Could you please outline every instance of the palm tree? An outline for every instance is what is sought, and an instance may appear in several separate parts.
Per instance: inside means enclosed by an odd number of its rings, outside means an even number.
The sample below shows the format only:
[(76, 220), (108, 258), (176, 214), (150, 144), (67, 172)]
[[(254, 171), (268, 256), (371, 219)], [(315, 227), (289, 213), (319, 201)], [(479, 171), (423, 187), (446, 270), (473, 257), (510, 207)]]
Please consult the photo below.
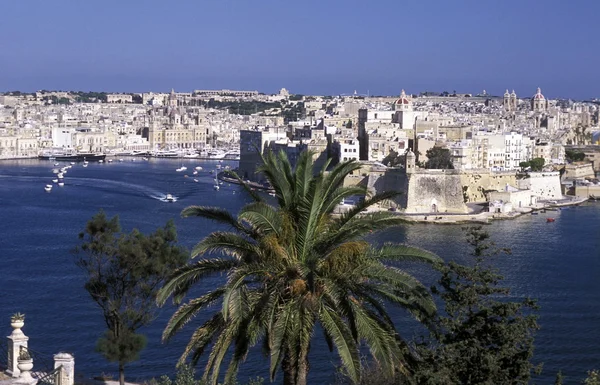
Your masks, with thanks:
[[(284, 384), (306, 384), (309, 367), (308, 355), (317, 322), (321, 325), (330, 350), (337, 349), (343, 367), (352, 381), (358, 381), (360, 377), (359, 345), (365, 342), (378, 365), (389, 374), (406, 369), (404, 364), (407, 351), (386, 309), (387, 303), (408, 309), (418, 320), (426, 320), (435, 313), (435, 307), (428, 291), (413, 277), (389, 262), (415, 261), (433, 264), (441, 261), (438, 257), (426, 251), (404, 245), (387, 244), (380, 248), (372, 247), (364, 238), (369, 233), (401, 224), (403, 220), (392, 212), (378, 211), (362, 213), (367, 209), (398, 194), (389, 192), (370, 196), (342, 215), (334, 215), (334, 208), (345, 198), (366, 193), (366, 188), (359, 186), (344, 187), (345, 177), (361, 168), (360, 164), (353, 161), (340, 163), (329, 172), (315, 169), (311, 152), (301, 153), (295, 171), (282, 151), (278, 156), (270, 153), (263, 158), (264, 165), (260, 168), (275, 192), (277, 205), (268, 204), (248, 188), (255, 201), (243, 207), (236, 217), (224, 210), (212, 207), (192, 206), (182, 210), (183, 217), (196, 216), (211, 219), (231, 227), (230, 231), (214, 231), (195, 246), (191, 256), (203, 258), (174, 272), (159, 294), (158, 302), (162, 306), (171, 295), (179, 307), (164, 330), (163, 340), (169, 340), (202, 310), (219, 303), (220, 307), (203, 325), (196, 329), (180, 359), (180, 364), (188, 358), (196, 364), (206, 348), (212, 344), (203, 378), (213, 384), (217, 383), (222, 363), (229, 350), (234, 349), (225, 374), (226, 384), (234, 379), (240, 364), (246, 357), (250, 348), (259, 343), (270, 357), (270, 376), (272, 381), (279, 369), (283, 370)], [(219, 274), (228, 275), (223, 285), (183, 304), (182, 299), (191, 287), (202, 279)]]

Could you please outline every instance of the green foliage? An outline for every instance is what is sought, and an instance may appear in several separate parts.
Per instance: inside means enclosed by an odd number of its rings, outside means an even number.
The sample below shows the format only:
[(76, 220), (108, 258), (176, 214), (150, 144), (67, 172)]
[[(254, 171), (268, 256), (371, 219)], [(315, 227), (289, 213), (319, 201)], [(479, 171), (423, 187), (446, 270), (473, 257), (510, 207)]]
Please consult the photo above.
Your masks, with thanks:
[(559, 371), (556, 376), (555, 380), (554, 385), (563, 385), (564, 377), (562, 373), (562, 371)]
[[(195, 377), (195, 371), (193, 367), (187, 364), (182, 364), (177, 367), (177, 372), (174, 380), (165, 375), (161, 376), (158, 380), (153, 379), (149, 381), (148, 385), (206, 385), (206, 381), (202, 380), (197, 380)], [(264, 385), (264, 379), (259, 377), (248, 379), (248, 381), (243, 385)], [(236, 381), (231, 384), (234, 385), (241, 385)]]
[(11, 322), (24, 321), (25, 319), (25, 314), (19, 313), (21, 312), (18, 312), (11, 315)]
[(584, 385), (600, 385), (600, 371), (596, 370), (593, 370), (588, 372), (588, 376), (583, 382)]
[(529, 167), (530, 165), (532, 171), (537, 172), (542, 171), (543, 168), (545, 164), (545, 159), (543, 158), (535, 158), (529, 161)]
[(97, 349), (107, 360), (119, 362), (120, 382), (124, 382), (124, 365), (137, 359), (140, 351), (145, 347), (145, 338), (135, 332), (141, 327), (147, 325), (154, 319), (157, 309), (155, 305), (156, 295), (167, 274), (173, 270), (185, 264), (188, 258), (186, 251), (176, 245), (177, 240), (175, 227), (172, 221), (147, 236), (135, 229), (129, 234), (123, 234), (117, 216), (109, 220), (102, 210), (86, 223), (86, 229), (78, 235), (82, 243), (74, 250), (77, 265), (83, 270), (87, 277), (85, 288), (102, 311), (107, 330), (103, 337), (98, 340)]
[(404, 166), (405, 162), (405, 156), (403, 155), (399, 155), (399, 153), (393, 150), (390, 150), (390, 154), (389, 154), (380, 162), (389, 167), (393, 167)]
[(523, 161), (519, 163), (519, 168), (520, 166), (522, 171), (523, 171), (529, 167), (530, 167), (530, 162), (526, 161)]
[(282, 108), (281, 103), (279, 102), (246, 101), (242, 100), (231, 100), (219, 101), (212, 98), (205, 103), (207, 108), (227, 109), (229, 113), (243, 115), (249, 115), (275, 108)]
[(584, 161), (585, 157), (585, 153), (579, 151), (567, 149), (565, 152), (566, 159), (570, 162)]
[(489, 235), (478, 228), (469, 228), (467, 234), (469, 243), (473, 248), (474, 266), (465, 266), (452, 262), (440, 267), (441, 276), (439, 286), (432, 289), (443, 300), (445, 307), (445, 315), (438, 317), (433, 324), (431, 336), (418, 346), (422, 361), (414, 376), (418, 384), (527, 384), (534, 369), (532, 362), (534, 333), (538, 328), (535, 302), (529, 299), (512, 302), (507, 300), (510, 290), (498, 285), (502, 278), (495, 270), (486, 266), (485, 259), (491, 255), (508, 251), (498, 249), (488, 240)]
[(289, 96), (289, 100), (292, 101), (302, 101), (304, 99), (304, 95), (300, 94), (292, 94)]
[(445, 148), (434, 146), (426, 152), (427, 161), (425, 164), (425, 168), (430, 169), (452, 169), (454, 168), (449, 150)]
[[(360, 381), (360, 346), (366, 346), (385, 374), (391, 376), (396, 371), (405, 371), (408, 351), (383, 303), (407, 309), (418, 320), (427, 320), (436, 313), (430, 293), (414, 277), (392, 264), (407, 261), (435, 264), (442, 260), (429, 252), (404, 245), (388, 244), (376, 249), (366, 242), (365, 237), (374, 232), (404, 223), (402, 218), (388, 211), (360, 214), (367, 208), (398, 195), (394, 191), (368, 197), (341, 217), (333, 215), (334, 209), (344, 198), (367, 193), (364, 186), (343, 187), (345, 176), (361, 168), (358, 162), (342, 162), (326, 173), (327, 164), (316, 170), (310, 152), (301, 153), (294, 171), (284, 152), (267, 154), (259, 171), (265, 175), (274, 191), (276, 204), (272, 206), (253, 193), (253, 201), (241, 209), (237, 217), (220, 208), (199, 206), (188, 207), (181, 214), (185, 217), (195, 216), (217, 221), (231, 230), (213, 232), (197, 244), (191, 255), (199, 260), (176, 271), (161, 290), (158, 301), (162, 305), (171, 295), (180, 306), (171, 318), (163, 334), (163, 340), (169, 340), (200, 312), (210, 310), (213, 314), (203, 325), (196, 329), (180, 359), (181, 364), (189, 357), (195, 365), (206, 350), (211, 348), (203, 377), (211, 384), (217, 383), (225, 355), (234, 352), (225, 373), (225, 383), (231, 382), (252, 347), (261, 344), (270, 358), (270, 376), (272, 381), (280, 370), (285, 384), (306, 384), (309, 367), (308, 355), (317, 323), (331, 351), (337, 350), (344, 370), (352, 382)], [(183, 298), (196, 283), (213, 276), (225, 277), (222, 285), (211, 285), (211, 290), (182, 304)]]
[(104, 356), (108, 361), (122, 363), (129, 363), (139, 359), (139, 353), (146, 347), (146, 337), (140, 334), (137, 334), (126, 328), (121, 328), (118, 330), (106, 330), (104, 336), (97, 341), (96, 350)]

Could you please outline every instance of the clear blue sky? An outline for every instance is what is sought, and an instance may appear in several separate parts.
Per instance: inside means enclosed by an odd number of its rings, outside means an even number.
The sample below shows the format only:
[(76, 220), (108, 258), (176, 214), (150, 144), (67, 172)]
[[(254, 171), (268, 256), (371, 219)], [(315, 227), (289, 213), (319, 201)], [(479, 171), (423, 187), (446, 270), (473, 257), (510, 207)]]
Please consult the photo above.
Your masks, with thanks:
[(0, 91), (14, 90), (31, 91), (42, 89), (125, 91), (129, 92), (206, 89), (253, 89), (269, 93), (285, 87), (293, 93), (319, 94), (362, 93), (393, 95), (403, 88), (408, 92), (442, 91), (503, 93), (506, 88), (515, 89), (520, 96), (532, 95), (539, 85), (548, 97), (600, 98), (600, 0), (594, 0), (360, 0), (188, 0), (51, 0), (5, 0), (0, 5)]

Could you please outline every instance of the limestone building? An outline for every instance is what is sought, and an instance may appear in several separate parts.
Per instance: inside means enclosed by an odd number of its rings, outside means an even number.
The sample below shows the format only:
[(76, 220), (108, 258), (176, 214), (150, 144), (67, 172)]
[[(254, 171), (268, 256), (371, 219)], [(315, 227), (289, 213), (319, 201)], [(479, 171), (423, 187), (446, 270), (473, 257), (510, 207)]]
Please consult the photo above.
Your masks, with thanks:
[(548, 102), (544, 96), (541, 92), (541, 90), (538, 86), (536, 94), (532, 97), (531, 102), (531, 107), (533, 112), (537, 112), (539, 113), (546, 112), (546, 111), (548, 107)]
[(503, 104), (504, 110), (508, 112), (512, 112), (517, 110), (517, 96), (514, 90), (510, 94), (507, 89), (504, 95), (503, 100)]
[(414, 123), (414, 116), (413, 112), (412, 99), (407, 96), (404, 90), (402, 90), (400, 96), (394, 104), (394, 115), (393, 122), (399, 124), (401, 129), (413, 129)]

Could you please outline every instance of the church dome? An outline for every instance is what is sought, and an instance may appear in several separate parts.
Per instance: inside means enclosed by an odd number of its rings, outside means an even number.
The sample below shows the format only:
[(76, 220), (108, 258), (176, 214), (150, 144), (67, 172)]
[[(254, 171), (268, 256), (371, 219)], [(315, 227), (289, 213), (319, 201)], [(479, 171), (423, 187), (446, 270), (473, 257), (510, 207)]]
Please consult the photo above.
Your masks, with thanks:
[(400, 98), (396, 100), (395, 104), (410, 104), (410, 101), (405, 93), (404, 89), (403, 91), (402, 89), (400, 96)]
[(538, 86), (537, 91), (537, 93), (535, 94), (533, 98), (535, 99), (544, 100), (545, 98), (543, 94), (542, 95), (541, 90)]

